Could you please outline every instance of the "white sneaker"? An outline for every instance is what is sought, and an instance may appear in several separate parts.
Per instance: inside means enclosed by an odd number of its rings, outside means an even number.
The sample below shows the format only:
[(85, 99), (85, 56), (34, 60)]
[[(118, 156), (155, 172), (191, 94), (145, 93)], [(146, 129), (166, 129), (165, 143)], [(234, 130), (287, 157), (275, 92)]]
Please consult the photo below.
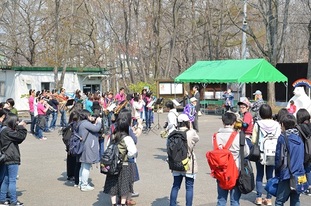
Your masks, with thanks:
[(81, 191), (85, 191), (84, 192), (95, 190), (93, 189), (95, 188), (89, 185), (85, 186), (81, 186)]

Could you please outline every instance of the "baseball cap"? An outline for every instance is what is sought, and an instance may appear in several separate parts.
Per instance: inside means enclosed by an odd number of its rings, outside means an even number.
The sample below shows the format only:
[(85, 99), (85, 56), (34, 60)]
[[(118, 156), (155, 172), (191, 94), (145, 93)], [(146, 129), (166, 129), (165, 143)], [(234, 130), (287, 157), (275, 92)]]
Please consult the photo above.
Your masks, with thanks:
[(242, 105), (243, 104), (247, 106), (248, 107), (250, 107), (250, 103), (248, 99), (246, 98), (242, 101), (237, 103), (238, 105)]
[(185, 122), (190, 121), (188, 116), (185, 114), (180, 114), (178, 117), (178, 122)]
[(190, 102), (193, 102), (198, 100), (194, 97), (192, 97), (191, 99), (190, 97)]
[(253, 92), (253, 95), (262, 95), (262, 92), (260, 90), (256, 90), (254, 94)]

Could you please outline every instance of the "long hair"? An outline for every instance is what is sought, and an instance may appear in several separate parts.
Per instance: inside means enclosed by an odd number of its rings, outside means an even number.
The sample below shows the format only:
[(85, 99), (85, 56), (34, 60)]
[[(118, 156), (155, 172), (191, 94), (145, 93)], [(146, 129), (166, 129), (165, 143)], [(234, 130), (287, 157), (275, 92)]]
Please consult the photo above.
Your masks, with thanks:
[(5, 125), (13, 130), (15, 130), (15, 129), (17, 125), (18, 119), (17, 115), (16, 115), (12, 113), (8, 113), (7, 115), (6, 113), (6, 119), (5, 117), (4, 125)]
[(116, 121), (115, 136), (115, 140), (118, 141), (124, 136), (128, 136), (129, 134), (129, 128), (131, 124), (131, 112), (127, 109), (123, 109), (119, 114), (117, 119)]

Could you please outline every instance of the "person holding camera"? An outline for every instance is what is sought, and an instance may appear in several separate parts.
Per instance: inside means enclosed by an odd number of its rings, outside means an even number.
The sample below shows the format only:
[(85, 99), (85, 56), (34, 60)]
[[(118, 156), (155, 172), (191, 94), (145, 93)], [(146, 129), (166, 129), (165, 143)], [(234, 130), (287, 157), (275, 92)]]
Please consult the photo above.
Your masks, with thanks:
[(223, 97), (225, 101), (225, 107), (226, 111), (232, 111), (234, 101), (232, 100), (234, 100), (234, 96), (232, 92), (231, 93), (231, 89), (226, 89), (228, 90), (224, 92)]
[[(0, 200), (0, 205), (24, 205), (17, 200), (16, 187), (17, 178), (19, 166), (21, 161), (20, 154), (19, 145), (26, 139), (27, 133), (27, 129), (25, 128), (26, 124), (24, 121), (19, 122), (17, 115), (11, 113), (7, 113), (4, 125), (7, 126), (3, 128), (0, 134), (1, 135), (0, 142), (0, 148), (3, 148), (5, 155), (6, 153), (6, 158), (4, 164), (4, 177), (3, 181), (1, 185)], [(5, 199), (7, 199), (7, 195), (9, 192), (9, 201)]]
[(246, 97), (242, 102), (238, 102), (239, 110), (240, 110), (240, 114), (242, 117), (242, 126), (241, 130), (244, 131), (246, 140), (250, 148), (251, 146), (251, 140), (253, 128), (253, 117), (251, 113), (249, 111), (250, 107), (250, 103), (248, 99)]

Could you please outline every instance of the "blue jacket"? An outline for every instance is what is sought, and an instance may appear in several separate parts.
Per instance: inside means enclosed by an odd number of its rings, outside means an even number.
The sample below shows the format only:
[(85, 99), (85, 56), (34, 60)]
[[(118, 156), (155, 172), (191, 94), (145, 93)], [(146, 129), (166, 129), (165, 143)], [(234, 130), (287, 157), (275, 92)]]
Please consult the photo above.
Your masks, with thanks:
[[(297, 130), (296, 129), (292, 129), (290, 130), (286, 130), (286, 134), (288, 139), (288, 148), (290, 156), (290, 166), (292, 174), (297, 175), (301, 175), (305, 174), (304, 165), (303, 166), (304, 158), (304, 145), (301, 139)], [(287, 163), (287, 150), (285, 138), (283, 133), (279, 136), (276, 148), (275, 161), (275, 175), (280, 178), (280, 181), (290, 179), (290, 174)]]

